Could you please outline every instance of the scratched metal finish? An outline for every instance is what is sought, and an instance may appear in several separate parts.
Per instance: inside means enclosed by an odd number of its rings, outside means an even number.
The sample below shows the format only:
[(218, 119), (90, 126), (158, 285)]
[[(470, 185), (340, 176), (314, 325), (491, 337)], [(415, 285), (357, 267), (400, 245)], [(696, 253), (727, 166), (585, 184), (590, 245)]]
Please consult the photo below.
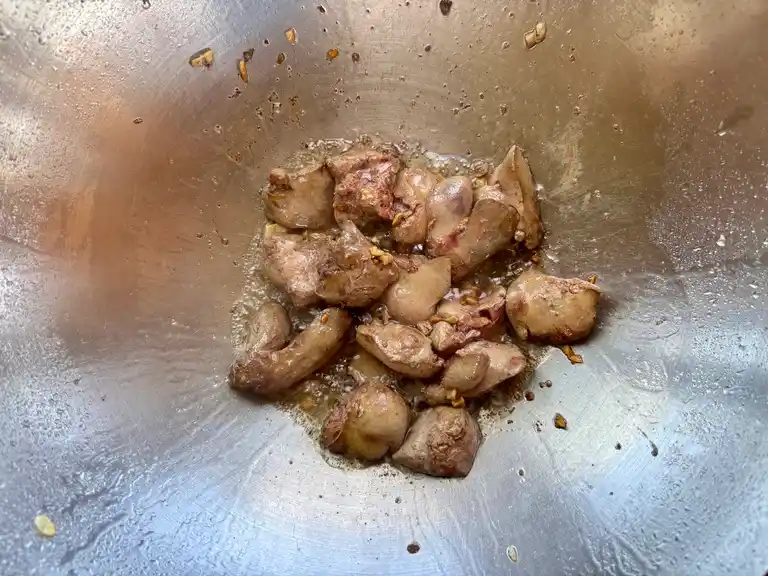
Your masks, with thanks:
[[(617, 574), (762, 574), (768, 567), (768, 355), (767, 271), (768, 5), (760, 0), (738, 0), (730, 4), (680, 1), (455, 2), (446, 17), (433, 0), (373, 3), (333, 0), (317, 4), (263, 0), (162, 2), (0, 1), (0, 574)], [(560, 353), (551, 354), (534, 375), (535, 399), (485, 424), (486, 437), (471, 475), (460, 482), (413, 476), (384, 466), (352, 471), (331, 466), (304, 430), (282, 411), (232, 395), (224, 381), (231, 353), (229, 309), (244, 284), (244, 255), (262, 220), (254, 193), (272, 167), (309, 140), (366, 133), (418, 141), (437, 151), (499, 158), (512, 140), (526, 147), (540, 182), (549, 239), (545, 264), (555, 274), (599, 274), (606, 293), (599, 330), (579, 351), (586, 364), (572, 367)], [(524, 49), (523, 33), (543, 18), (548, 38), (530, 52)], [(211, 70), (191, 68), (186, 59), (208, 45), (216, 56)], [(58, 527), (52, 540), (36, 535), (31, 519), (47, 513)], [(248, 86), (237, 77), (236, 60), (252, 46)], [(555, 410), (569, 419), (566, 433), (550, 425)], [(292, 26), (298, 34), (296, 46), (283, 35)]]

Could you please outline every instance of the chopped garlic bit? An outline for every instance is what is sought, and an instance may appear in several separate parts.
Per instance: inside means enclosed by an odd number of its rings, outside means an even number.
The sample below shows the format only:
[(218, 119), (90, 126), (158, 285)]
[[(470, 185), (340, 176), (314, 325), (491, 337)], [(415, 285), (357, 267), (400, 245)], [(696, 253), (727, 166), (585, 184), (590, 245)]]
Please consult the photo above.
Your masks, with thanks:
[(370, 247), (370, 251), (372, 258), (380, 261), (383, 265), (387, 265), (392, 263), (393, 259), (392, 255), (386, 252), (375, 246)]
[(46, 515), (37, 515), (34, 519), (34, 523), (35, 527), (40, 534), (46, 537), (52, 537), (55, 535), (56, 529), (55, 525), (51, 519)]
[(559, 346), (561, 350), (572, 364), (582, 364), (583, 360), (582, 356), (576, 353), (570, 345)]

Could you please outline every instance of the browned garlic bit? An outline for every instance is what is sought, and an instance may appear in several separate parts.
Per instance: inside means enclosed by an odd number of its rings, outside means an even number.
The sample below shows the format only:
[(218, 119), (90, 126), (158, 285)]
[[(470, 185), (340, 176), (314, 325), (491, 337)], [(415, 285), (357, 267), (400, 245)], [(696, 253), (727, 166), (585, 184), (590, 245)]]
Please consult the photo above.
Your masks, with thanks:
[(241, 79), (244, 83), (248, 83), (248, 74), (247, 67), (245, 59), (241, 59), (237, 61), (238, 73)]
[(210, 68), (213, 64), (214, 58), (214, 54), (211, 48), (205, 48), (192, 55), (189, 59), (189, 64), (194, 67), (201, 67)]
[(534, 29), (527, 31), (524, 36), (525, 44), (528, 49), (531, 49), (545, 40), (547, 31), (545, 22), (541, 21), (536, 24)]

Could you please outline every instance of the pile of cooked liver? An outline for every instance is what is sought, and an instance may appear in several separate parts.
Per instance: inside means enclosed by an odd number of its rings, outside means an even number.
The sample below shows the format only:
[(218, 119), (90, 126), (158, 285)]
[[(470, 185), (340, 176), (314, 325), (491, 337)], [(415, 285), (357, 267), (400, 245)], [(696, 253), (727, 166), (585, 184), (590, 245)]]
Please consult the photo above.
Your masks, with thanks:
[[(521, 251), (539, 248), (544, 234), (532, 172), (521, 149), (513, 145), (501, 163), (486, 178), (474, 181), (462, 176), (445, 178), (424, 168), (409, 167), (393, 148), (355, 146), (342, 154), (294, 172), (279, 168), (271, 171), (263, 200), (269, 222), (263, 234), (264, 276), (286, 293), (295, 307), (313, 309), (314, 320), (298, 334), (293, 334), (288, 313), (278, 302), (266, 302), (251, 316), (247, 352), (232, 365), (231, 386), (276, 399), (330, 363), (353, 336), (358, 348), (348, 369), (357, 386), (340, 399), (322, 424), (321, 440), (329, 450), (368, 462), (379, 461), (390, 455), (393, 462), (415, 471), (436, 476), (466, 476), (471, 469), (481, 441), (480, 427), (464, 402), (481, 396), (524, 371), (527, 357), (508, 337), (547, 344), (566, 344), (586, 337), (594, 326), (600, 289), (586, 280), (549, 277), (531, 266), (508, 286), (492, 285), (466, 292), (453, 287), (499, 251), (517, 248)], [(405, 395), (391, 374), (421, 383), (418, 402)], [(384, 248), (373, 233), (386, 228), (391, 241)], [(359, 313), (376, 306), (376, 314)]]

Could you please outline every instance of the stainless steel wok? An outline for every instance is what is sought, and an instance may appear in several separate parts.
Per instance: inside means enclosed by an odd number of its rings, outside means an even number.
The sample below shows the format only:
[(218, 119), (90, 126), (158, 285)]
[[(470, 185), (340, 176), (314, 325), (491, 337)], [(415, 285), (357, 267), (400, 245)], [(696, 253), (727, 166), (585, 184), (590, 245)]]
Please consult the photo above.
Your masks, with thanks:
[[(445, 17), (436, 0), (279, 2), (267, 0), (0, 1), (0, 574), (92, 574), (729, 574), (762, 575), (768, 567), (768, 315), (765, 290), (768, 277), (768, 4), (761, 0), (722, 3), (675, 0), (455, 2)], [(329, 465), (314, 440), (287, 413), (234, 396), (224, 382), (232, 354), (229, 310), (245, 282), (247, 246), (263, 219), (255, 192), (269, 170), (308, 140), (364, 134), (419, 141), (440, 152), (499, 157), (513, 140), (526, 148), (540, 183), (549, 244), (544, 262), (556, 274), (599, 274), (607, 295), (598, 332), (578, 349), (586, 363), (573, 367), (559, 351), (548, 356), (530, 383), (537, 397), (485, 426), (486, 437), (471, 475), (460, 482), (410, 476), (384, 467), (344, 471)], [(54, 519), (58, 533), (50, 540), (36, 534), (31, 520), (41, 512)], [(192, 68), (188, 56), (209, 45), (215, 53), (212, 69)], [(526, 51), (523, 34), (545, 20), (547, 39)], [(247, 86), (238, 78), (236, 60), (254, 47)], [(555, 410), (568, 417), (567, 433), (550, 425)], [(293, 46), (283, 33), (294, 27), (299, 41)]]

